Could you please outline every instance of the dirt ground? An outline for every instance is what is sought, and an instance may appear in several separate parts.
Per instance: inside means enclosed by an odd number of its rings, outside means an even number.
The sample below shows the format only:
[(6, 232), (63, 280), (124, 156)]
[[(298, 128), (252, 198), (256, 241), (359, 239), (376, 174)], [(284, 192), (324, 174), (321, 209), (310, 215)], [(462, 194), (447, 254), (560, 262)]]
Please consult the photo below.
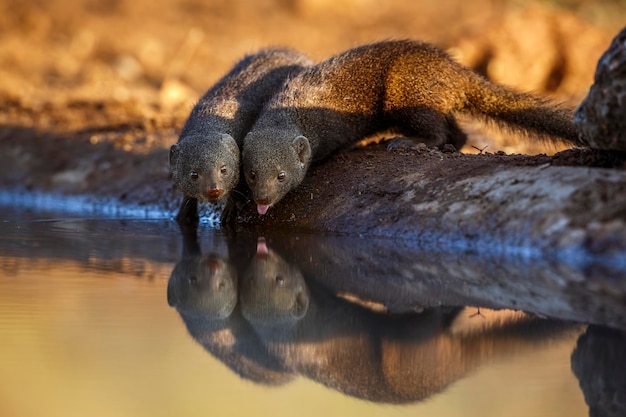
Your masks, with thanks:
[[(194, 101), (243, 55), (269, 45), (285, 45), (301, 50), (317, 60), (362, 43), (391, 38), (414, 38), (433, 42), (448, 50), (457, 59), (493, 80), (524, 89), (543, 93), (574, 106), (584, 97), (593, 80), (596, 62), (622, 24), (619, 19), (626, 7), (624, 1), (563, 1), (560, 8), (545, 2), (439, 0), (435, 1), (317, 0), (204, 1), (56, 0), (38, 1), (0, 0), (0, 25), (3, 34), (0, 44), (0, 187), (110, 197), (123, 203), (154, 204), (174, 211), (182, 195), (171, 184), (167, 163), (167, 150), (175, 140)], [(462, 150), (466, 153), (481, 153), (484, 164), (500, 163), (502, 152), (540, 154), (524, 157), (524, 163), (540, 164), (561, 148), (546, 148), (466, 122), (462, 124), (470, 135), (470, 143)], [(343, 174), (349, 176), (349, 165), (365, 160), (375, 166), (365, 184), (382, 174), (393, 175), (394, 166), (386, 165), (379, 146), (342, 154)], [(597, 166), (623, 167), (623, 159), (582, 151), (559, 154), (561, 162)], [(338, 174), (331, 187), (342, 187), (342, 177)], [(456, 154), (455, 159), (471, 156)]]

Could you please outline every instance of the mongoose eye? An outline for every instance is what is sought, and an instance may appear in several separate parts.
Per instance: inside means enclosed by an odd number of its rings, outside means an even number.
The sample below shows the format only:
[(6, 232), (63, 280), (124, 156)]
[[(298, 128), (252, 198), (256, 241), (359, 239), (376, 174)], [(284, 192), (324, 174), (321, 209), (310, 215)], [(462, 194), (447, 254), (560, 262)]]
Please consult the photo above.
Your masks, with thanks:
[(286, 173), (283, 171), (281, 171), (277, 176), (278, 181), (282, 182), (282, 180), (283, 182), (286, 176)]
[(195, 171), (191, 171), (190, 174), (190, 179), (194, 181), (198, 180), (199, 176), (199, 174)]
[(281, 287), (285, 285), (285, 279), (281, 276), (276, 276), (275, 280), (277, 285)]
[(254, 171), (250, 171), (249, 174), (249, 179), (251, 180), (255, 180), (256, 178), (256, 172)]
[(220, 168), (220, 172), (221, 174), (225, 174), (229, 171), (228, 170), (226, 165), (222, 165)]

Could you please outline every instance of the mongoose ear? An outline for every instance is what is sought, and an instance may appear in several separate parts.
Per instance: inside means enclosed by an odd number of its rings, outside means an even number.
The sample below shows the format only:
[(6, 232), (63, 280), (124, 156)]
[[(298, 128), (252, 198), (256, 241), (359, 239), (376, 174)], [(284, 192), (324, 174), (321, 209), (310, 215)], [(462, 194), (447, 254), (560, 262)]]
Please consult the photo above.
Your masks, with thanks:
[(168, 282), (167, 289), (167, 297), (168, 305), (171, 307), (176, 307), (178, 303), (178, 299), (176, 285), (175, 280), (172, 276)]
[(177, 164), (176, 163), (177, 160), (180, 153), (180, 148), (178, 144), (173, 144), (170, 149), (169, 156), (169, 163), (170, 167), (172, 167)]
[(303, 318), (306, 314), (308, 310), (309, 302), (309, 298), (305, 291), (301, 291), (297, 294), (295, 302), (292, 308), (291, 314), (293, 318), (299, 319)]
[(234, 154), (238, 155), (239, 153), (239, 148), (235, 140), (231, 135), (222, 132), (221, 137), (221, 141), (227, 146), (228, 150)]
[(222, 140), (231, 141), (231, 140), (234, 141), (234, 138), (230, 135), (226, 133), (221, 133), (221, 136)]
[(301, 164), (307, 165), (311, 157), (311, 149), (309, 141), (305, 136), (299, 135), (292, 141), (292, 145), (294, 148)]

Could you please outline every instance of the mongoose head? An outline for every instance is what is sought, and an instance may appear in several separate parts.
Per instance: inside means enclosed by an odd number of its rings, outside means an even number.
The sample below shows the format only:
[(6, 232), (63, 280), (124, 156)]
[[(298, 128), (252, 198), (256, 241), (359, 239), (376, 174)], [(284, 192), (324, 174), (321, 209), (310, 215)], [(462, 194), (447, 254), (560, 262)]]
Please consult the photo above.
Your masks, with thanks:
[(239, 166), (240, 152), (236, 141), (228, 134), (215, 132), (206, 134), (186, 136), (170, 147), (169, 162), (175, 185), (183, 191), (186, 196), (213, 203), (217, 202), (236, 186), (239, 180)]
[(311, 147), (307, 138), (301, 135), (288, 135), (284, 132), (271, 129), (249, 132), (243, 143), (242, 161), (245, 180), (250, 188), (257, 206), (258, 213), (262, 215), (266, 213), (269, 208), (277, 203), (290, 191), (296, 188), (304, 178), (311, 160)]
[(238, 298), (238, 279), (234, 268), (218, 255), (210, 254), (183, 259), (174, 268), (168, 284), (167, 293), (168, 304), (186, 313), (218, 319), (223, 319), (230, 316), (236, 306)]
[(300, 320), (306, 315), (309, 305), (309, 292), (301, 272), (286, 261), (272, 249), (267, 247), (264, 237), (258, 239), (257, 246), (257, 251), (243, 277), (240, 288), (240, 297), (242, 314), (248, 320), (258, 323), (262, 322), (275, 324)]

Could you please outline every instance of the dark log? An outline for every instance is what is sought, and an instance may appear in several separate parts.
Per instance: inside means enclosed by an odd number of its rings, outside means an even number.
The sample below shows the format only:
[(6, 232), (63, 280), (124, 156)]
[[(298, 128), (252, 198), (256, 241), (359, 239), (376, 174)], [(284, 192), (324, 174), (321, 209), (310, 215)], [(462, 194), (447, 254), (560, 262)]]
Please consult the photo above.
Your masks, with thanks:
[(594, 167), (594, 165), (623, 166), (624, 154), (579, 149), (567, 151), (554, 156), (488, 155), (468, 155), (424, 149), (387, 151), (378, 147), (369, 147), (339, 154), (325, 163), (313, 168), (304, 183), (275, 206), (264, 216), (259, 216), (250, 202), (238, 220), (238, 225), (332, 232), (354, 235), (409, 239), (435, 246), (450, 248), (478, 248), (485, 251), (527, 254), (556, 254), (561, 257), (600, 256), (618, 262), (626, 262), (626, 173), (623, 169)]

